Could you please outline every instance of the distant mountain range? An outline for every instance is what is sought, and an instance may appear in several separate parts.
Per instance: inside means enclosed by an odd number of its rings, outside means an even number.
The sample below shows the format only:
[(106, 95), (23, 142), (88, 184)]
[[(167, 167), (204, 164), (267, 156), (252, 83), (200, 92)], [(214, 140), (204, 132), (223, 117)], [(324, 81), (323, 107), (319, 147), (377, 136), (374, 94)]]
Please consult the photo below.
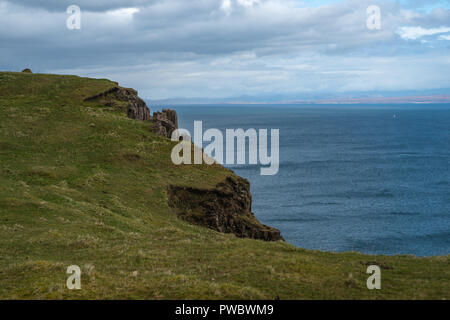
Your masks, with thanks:
[(159, 105), (192, 104), (394, 104), (415, 103), (419, 104), (434, 103), (450, 103), (450, 89), (440, 89), (436, 90), (418, 91), (411, 92), (405, 91), (401, 92), (371, 93), (355, 93), (335, 94), (324, 93), (320, 94), (292, 95), (284, 95), (278, 94), (274, 95), (252, 96), (248, 95), (236, 97), (218, 98), (206, 98), (202, 97), (192, 98), (176, 98), (155, 100), (151, 99), (146, 99), (150, 104)]

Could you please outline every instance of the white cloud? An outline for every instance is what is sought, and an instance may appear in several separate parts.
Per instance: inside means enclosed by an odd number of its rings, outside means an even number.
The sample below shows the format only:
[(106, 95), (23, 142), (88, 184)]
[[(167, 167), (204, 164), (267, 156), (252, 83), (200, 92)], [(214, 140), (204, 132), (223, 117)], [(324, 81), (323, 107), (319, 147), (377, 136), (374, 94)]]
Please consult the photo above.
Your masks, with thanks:
[(230, 14), (232, 10), (232, 5), (231, 0), (223, 0), (220, 8), (227, 14)]
[(248, 8), (254, 6), (252, 5), (256, 4), (260, 3), (260, 0), (237, 0), (237, 3), (240, 4), (240, 5)]
[(431, 28), (429, 29), (423, 28), (419, 26), (420, 27), (402, 27), (398, 29), (397, 34), (399, 34), (401, 38), (405, 39), (406, 40), (415, 40), (425, 36), (430, 36), (438, 34), (450, 32), (450, 27)]
[(446, 40), (450, 41), (450, 35), (442, 35), (437, 39), (442, 40)]
[(106, 14), (111, 16), (117, 19), (123, 19), (128, 20), (132, 19), (134, 14), (139, 12), (141, 10), (138, 8), (120, 8), (122, 9), (118, 9), (107, 11)]
[(254, 6), (255, 5), (260, 3), (260, 0), (222, 0), (222, 3), (220, 9), (222, 10), (228, 15), (233, 11), (234, 7), (238, 6), (246, 8), (250, 8)]
[(415, 89), (423, 90), (444, 87), (449, 84), (450, 60), (444, 55), (434, 54), (418, 57), (404, 55), (393, 57), (340, 57), (337, 65), (335, 56), (301, 54), (290, 58), (281, 56), (256, 57), (252, 60), (250, 55), (235, 54), (222, 58), (198, 57), (194, 59), (187, 57), (176, 62), (168, 61), (121, 68), (114, 67), (58, 70), (53, 70), (57, 73), (78, 74), (91, 77), (106, 77), (119, 80), (122, 85), (139, 89), (142, 97), (153, 99), (173, 97), (223, 97), (247, 95), (257, 96), (261, 94), (281, 94), (301, 96), (311, 93), (321, 93), (371, 91), (399, 91)]
[(139, 12), (141, 10), (138, 8), (122, 8), (120, 9), (119, 9), (108, 11), (109, 14), (120, 16), (130, 16), (134, 14), (135, 13)]

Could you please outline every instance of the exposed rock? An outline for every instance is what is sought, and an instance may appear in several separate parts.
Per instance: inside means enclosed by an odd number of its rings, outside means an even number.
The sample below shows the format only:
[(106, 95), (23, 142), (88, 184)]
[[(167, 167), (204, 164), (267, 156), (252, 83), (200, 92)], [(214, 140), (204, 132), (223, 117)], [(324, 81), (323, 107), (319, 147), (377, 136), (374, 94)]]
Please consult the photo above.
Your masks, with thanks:
[(150, 111), (146, 104), (142, 99), (138, 97), (138, 93), (135, 89), (125, 88), (118, 86), (106, 91), (90, 97), (83, 100), (86, 101), (92, 101), (99, 100), (100, 103), (106, 106), (114, 106), (125, 111), (129, 118), (146, 121), (151, 119)]
[(170, 138), (174, 130), (178, 129), (178, 120), (176, 111), (168, 109), (163, 109), (162, 112), (155, 112), (152, 118), (150, 114), (150, 110), (144, 101), (138, 96), (138, 92), (133, 89), (117, 86), (98, 94), (84, 99), (85, 102), (96, 101), (100, 104), (109, 107), (114, 107), (127, 113), (127, 116), (132, 119), (147, 121), (152, 121), (152, 131), (165, 137)]
[(177, 116), (176, 111), (168, 109), (163, 109), (162, 112), (155, 112), (153, 115), (154, 125), (154, 129), (155, 133), (159, 134), (168, 138), (171, 138), (172, 134), (178, 127), (178, 120)]
[(129, 103), (127, 114), (129, 118), (134, 119), (146, 121), (151, 119), (150, 114), (150, 110), (142, 99), (138, 97), (137, 91), (130, 89), (119, 88), (121, 89), (117, 93), (117, 98), (121, 101), (125, 101)]
[(178, 119), (176, 111), (169, 109), (163, 109), (162, 112), (155, 112), (153, 116), (156, 119), (160, 120), (164, 120), (168, 121), (172, 123), (177, 127), (178, 127)]
[(32, 70), (28, 68), (25, 69), (20, 72), (25, 73), (30, 73), (31, 75), (32, 71)]
[(220, 183), (213, 189), (200, 189), (188, 187), (174, 186), (169, 187), (168, 193), (169, 197), (169, 205), (176, 210), (180, 218), (195, 224), (206, 226), (223, 233), (232, 233), (241, 238), (250, 238), (268, 241), (274, 241), (283, 240), (279, 230), (262, 224), (259, 222), (251, 211), (252, 196), (250, 192), (250, 185), (247, 180), (236, 176), (228, 176), (224, 182)]

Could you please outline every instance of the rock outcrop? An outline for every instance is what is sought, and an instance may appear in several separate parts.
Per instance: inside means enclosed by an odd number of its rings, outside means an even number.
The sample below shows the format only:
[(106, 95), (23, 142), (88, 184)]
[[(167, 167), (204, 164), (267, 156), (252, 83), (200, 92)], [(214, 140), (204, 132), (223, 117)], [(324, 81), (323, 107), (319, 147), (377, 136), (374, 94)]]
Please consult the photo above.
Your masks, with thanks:
[(144, 121), (151, 120), (150, 111), (145, 102), (138, 96), (138, 92), (136, 90), (117, 86), (107, 91), (91, 97), (84, 99), (84, 101), (93, 101), (98, 100), (100, 104), (108, 106), (114, 106), (126, 112), (129, 118), (140, 120)]
[(223, 233), (232, 233), (239, 237), (257, 239), (267, 241), (274, 241), (283, 240), (279, 230), (262, 224), (259, 222), (251, 211), (252, 197), (250, 190), (250, 185), (247, 180), (237, 176), (228, 176), (224, 182), (220, 183), (213, 189), (200, 189), (188, 187), (174, 186), (169, 187), (168, 193), (169, 197), (169, 205), (176, 210), (180, 218), (195, 224), (202, 225)]
[(171, 138), (172, 134), (178, 127), (178, 119), (176, 111), (168, 109), (163, 109), (162, 112), (155, 112), (153, 115), (153, 119), (155, 124), (154, 127), (155, 132), (159, 134), (168, 138)]
[(155, 112), (152, 118), (150, 114), (150, 110), (144, 101), (138, 96), (138, 92), (134, 89), (117, 86), (98, 94), (84, 99), (85, 102), (95, 101), (102, 105), (116, 108), (126, 113), (129, 118), (144, 121), (150, 121), (152, 130), (156, 133), (165, 137), (170, 138), (174, 130), (178, 129), (178, 120), (176, 111), (168, 109), (163, 109), (162, 112)]

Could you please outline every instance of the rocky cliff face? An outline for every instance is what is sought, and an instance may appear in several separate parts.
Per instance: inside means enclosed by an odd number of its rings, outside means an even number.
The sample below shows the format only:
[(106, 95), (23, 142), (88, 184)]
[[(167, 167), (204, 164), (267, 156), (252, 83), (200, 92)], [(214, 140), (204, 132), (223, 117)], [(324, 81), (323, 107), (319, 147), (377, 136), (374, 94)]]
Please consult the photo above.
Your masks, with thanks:
[(100, 104), (108, 106), (114, 106), (126, 112), (129, 118), (140, 120), (144, 121), (151, 120), (150, 111), (146, 104), (142, 99), (138, 97), (138, 94), (136, 90), (117, 86), (107, 91), (91, 97), (84, 99), (84, 101), (98, 101)]
[[(252, 197), (250, 190), (250, 185), (248, 181), (238, 176), (229, 176), (224, 182), (220, 183), (213, 189), (198, 189), (186, 187), (172, 186), (168, 188), (169, 205), (176, 210), (180, 218), (193, 223), (205, 226), (223, 233), (233, 233), (239, 237), (273, 241), (283, 240), (279, 230), (273, 228), (260, 223), (251, 211)], [(160, 112), (155, 112), (152, 117), (149, 109), (144, 101), (138, 97), (138, 93), (134, 89), (124, 88), (117, 86), (103, 93), (84, 99), (85, 102), (94, 101), (104, 106), (114, 107), (123, 111), (132, 119), (147, 121), (151, 124), (150, 128), (156, 133), (165, 137), (170, 138), (174, 130), (178, 129), (178, 119), (175, 110), (164, 109)]]
[(171, 186), (168, 191), (169, 197), (169, 205), (177, 211), (179, 217), (189, 222), (208, 227), (223, 233), (232, 233), (240, 237), (258, 239), (268, 241), (274, 241), (283, 240), (279, 230), (262, 224), (259, 222), (251, 211), (252, 197), (250, 190), (250, 185), (248, 181), (240, 177), (234, 176), (229, 176), (225, 181), (219, 184), (213, 189), (199, 189), (187, 187)]
[(88, 97), (83, 100), (86, 102), (93, 101), (97, 101), (99, 104), (116, 108), (126, 112), (129, 118), (144, 121), (151, 121), (152, 123), (151, 127), (154, 132), (163, 136), (170, 138), (174, 130), (178, 129), (178, 121), (176, 112), (174, 110), (166, 109), (162, 110), (162, 112), (155, 112), (152, 118), (150, 114), (150, 110), (144, 101), (138, 96), (138, 92), (134, 89), (117, 86), (105, 92), (100, 93), (94, 96)]
[(163, 109), (162, 112), (155, 112), (153, 115), (153, 119), (155, 124), (154, 127), (155, 132), (161, 135), (166, 137), (171, 138), (172, 134), (178, 127), (178, 118), (176, 112), (173, 110), (167, 109)]

